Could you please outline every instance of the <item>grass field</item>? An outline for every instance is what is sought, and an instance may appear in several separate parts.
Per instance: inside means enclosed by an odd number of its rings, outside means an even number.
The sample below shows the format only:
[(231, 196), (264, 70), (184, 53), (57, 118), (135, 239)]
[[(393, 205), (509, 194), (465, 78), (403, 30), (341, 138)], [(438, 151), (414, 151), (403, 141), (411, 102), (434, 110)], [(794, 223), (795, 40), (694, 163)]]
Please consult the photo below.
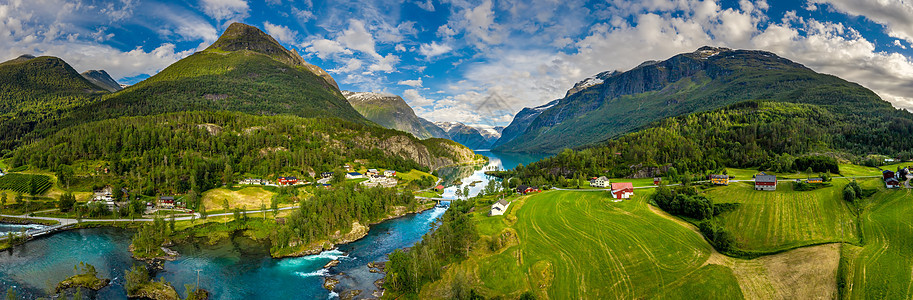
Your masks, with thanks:
[[(504, 294), (529, 286), (537, 294), (555, 299), (568, 299), (589, 298), (595, 299), (644, 297), (698, 269), (709, 256), (712, 250), (699, 234), (652, 213), (641, 196), (632, 201), (612, 202), (602, 193), (572, 192), (548, 192), (528, 198), (517, 213), (517, 223), (512, 227), (517, 231), (521, 243), (489, 258), (489, 262), (479, 267), (479, 276), (485, 287)], [(528, 274), (527, 278), (504, 274)]]
[(707, 195), (716, 203), (742, 203), (737, 209), (717, 216), (723, 226), (734, 235), (738, 248), (749, 251), (766, 252), (775, 252), (807, 245), (834, 242), (858, 243), (859, 239), (856, 226), (856, 218), (849, 204), (842, 200), (842, 189), (849, 181), (845, 179), (834, 179), (832, 187), (809, 191), (794, 191), (791, 183), (781, 181), (776, 192), (755, 191), (750, 182), (736, 182), (727, 187), (719, 187), (708, 190)]
[(231, 209), (238, 207), (239, 208), (251, 210), (260, 208), (261, 203), (269, 207), (272, 197), (276, 194), (261, 187), (253, 187), (251, 186), (238, 189), (218, 188), (207, 191), (203, 193), (203, 202), (208, 211), (215, 211), (223, 208), (223, 201), (227, 199)]
[(865, 245), (861, 247), (845, 246), (843, 264), (846, 287), (843, 294), (852, 299), (913, 299), (913, 246), (913, 221), (913, 191), (904, 189), (890, 190), (884, 189), (879, 180), (865, 183), (863, 188), (878, 188), (879, 192), (871, 197), (870, 204), (862, 218), (862, 230)]

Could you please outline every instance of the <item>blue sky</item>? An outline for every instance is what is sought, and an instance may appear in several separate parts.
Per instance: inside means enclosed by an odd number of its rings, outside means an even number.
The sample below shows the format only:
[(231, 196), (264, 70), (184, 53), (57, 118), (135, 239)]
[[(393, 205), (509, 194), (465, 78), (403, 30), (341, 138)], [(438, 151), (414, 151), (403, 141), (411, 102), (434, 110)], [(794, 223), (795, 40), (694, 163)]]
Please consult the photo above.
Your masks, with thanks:
[(243, 22), (261, 28), (289, 48), (297, 51), (307, 60), (329, 71), (344, 90), (381, 92), (402, 95), (419, 115), (433, 121), (457, 121), (480, 126), (507, 125), (517, 111), (562, 97), (576, 82), (606, 70), (627, 70), (646, 60), (659, 60), (706, 45), (769, 50), (821, 72), (832, 74), (868, 87), (899, 108), (913, 109), (913, 49), (913, 5), (897, 0), (720, 1), (704, 0), (591, 1), (573, 0), (223, 0), (0, 0), (0, 60), (27, 54), (60, 56), (79, 70), (104, 69), (121, 82), (131, 84), (153, 75), (168, 65), (211, 44), (231, 22)]

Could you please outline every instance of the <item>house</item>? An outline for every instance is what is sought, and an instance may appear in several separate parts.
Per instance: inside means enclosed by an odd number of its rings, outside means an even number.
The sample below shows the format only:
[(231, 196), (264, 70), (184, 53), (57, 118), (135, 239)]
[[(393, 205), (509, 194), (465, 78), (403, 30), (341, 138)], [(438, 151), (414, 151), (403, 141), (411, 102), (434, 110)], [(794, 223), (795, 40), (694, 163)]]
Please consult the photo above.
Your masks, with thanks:
[(805, 182), (810, 183), (822, 183), (823, 181), (823, 179), (821, 178), (810, 178)]
[(777, 183), (777, 179), (775, 175), (769, 175), (763, 172), (760, 174), (755, 176), (755, 190), (774, 191), (776, 190)]
[(261, 179), (257, 179), (247, 178), (248, 179), (241, 180), (239, 184), (246, 185), (263, 185), (264, 183), (265, 182)]
[(322, 178), (328, 178), (333, 176), (334, 174), (334, 172), (322, 172), (321, 175)]
[(365, 178), (365, 175), (362, 174), (357, 172), (350, 172), (345, 175), (346, 179), (356, 179)]
[(598, 187), (605, 188), (610, 186), (610, 181), (607, 177), (603, 176), (597, 178), (590, 181), (590, 185), (593, 187)]
[(884, 180), (887, 188), (890, 189), (895, 188), (899, 188), (900, 186), (900, 181), (896, 178), (889, 178)]
[(368, 180), (361, 183), (363, 185), (367, 187), (378, 187), (391, 188), (396, 186), (399, 181), (395, 178), (391, 177), (373, 176)]
[(489, 216), (494, 216), (503, 215), (510, 203), (506, 201), (503, 198), (492, 205), (490, 211)]
[(710, 178), (711, 183), (715, 185), (721, 185), (728, 186), (729, 184), (729, 180), (730, 180), (728, 175), (720, 175), (714, 174), (709, 176)]
[(884, 170), (883, 173), (883, 179), (895, 178), (897, 177), (895, 173), (895, 172), (888, 170)]
[(347, 164), (342, 167), (347, 171), (352, 171), (351, 169), (353, 168), (349, 165)]
[(535, 192), (539, 192), (539, 189), (535, 187), (532, 187), (524, 185), (521, 185), (516, 188), (517, 193), (524, 194), (524, 195), (530, 193)]
[(298, 183), (298, 179), (296, 177), (292, 177), (290, 176), (288, 177), (279, 177), (277, 180), (279, 185), (294, 185)]
[(661, 177), (655, 177), (653, 180), (653, 184), (658, 186), (659, 184), (660, 186), (661, 181)]
[(384, 176), (387, 177), (391, 177), (396, 175), (396, 171), (394, 170), (385, 170), (383, 173)]
[(370, 176), (377, 175), (379, 173), (377, 169), (368, 169), (366, 173), (366, 175)]
[(621, 182), (617, 183), (611, 183), (611, 193), (613, 198), (618, 199), (628, 199), (634, 195), (634, 188), (632, 182)]
[(442, 191), (446, 188), (442, 185), (436, 185), (438, 186), (434, 187), (434, 190), (438, 192)]
[(163, 197), (159, 197), (159, 205), (157, 206), (164, 208), (174, 208), (175, 204), (175, 198), (170, 196), (161, 196)]

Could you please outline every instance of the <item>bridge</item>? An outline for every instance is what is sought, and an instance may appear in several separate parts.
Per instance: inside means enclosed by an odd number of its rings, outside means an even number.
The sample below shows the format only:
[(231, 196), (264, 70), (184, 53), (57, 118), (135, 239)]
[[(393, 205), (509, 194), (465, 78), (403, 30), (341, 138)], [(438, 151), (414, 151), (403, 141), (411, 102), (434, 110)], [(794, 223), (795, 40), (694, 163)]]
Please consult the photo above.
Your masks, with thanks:
[[(69, 224), (60, 224), (46, 227), (41, 229), (33, 230), (28, 230), (24, 232), (25, 237), (29, 240), (42, 236), (46, 235), (60, 231), (63, 231), (75, 226), (76, 225), (71, 223)], [(9, 237), (6, 235), (0, 236), (0, 241), (7, 239)], [(21, 233), (12, 233), (17, 236), (21, 236)]]
[(463, 201), (466, 199), (452, 199), (438, 198), (426, 197), (422, 197), (416, 196), (415, 198), (420, 200), (431, 201), (441, 202), (444, 201)]

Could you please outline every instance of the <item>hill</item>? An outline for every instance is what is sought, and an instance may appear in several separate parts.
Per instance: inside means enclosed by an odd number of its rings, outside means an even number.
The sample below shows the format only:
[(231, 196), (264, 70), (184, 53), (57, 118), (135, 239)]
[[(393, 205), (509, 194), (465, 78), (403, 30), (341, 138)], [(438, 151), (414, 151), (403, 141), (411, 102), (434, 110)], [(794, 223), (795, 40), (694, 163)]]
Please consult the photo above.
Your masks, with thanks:
[(350, 104), (364, 117), (386, 128), (407, 132), (421, 139), (434, 138), (448, 138), (446, 134), (441, 128), (426, 120), (415, 115), (413, 109), (398, 95), (364, 92), (357, 92), (343, 91), (342, 93)]
[[(473, 161), (476, 157), (472, 151), (452, 141), (441, 139), (420, 140), (404, 132), (333, 118), (316, 119), (293, 116), (257, 116), (236, 112), (185, 112), (150, 116), (124, 117), (88, 123), (66, 128), (42, 140), (16, 149), (7, 161), (13, 168), (26, 165), (45, 170), (57, 170), (62, 165), (76, 166), (86, 174), (96, 174), (100, 168), (110, 170), (106, 176), (115, 176), (146, 195), (182, 193), (193, 190), (199, 193), (234, 181), (235, 171), (259, 178), (274, 178), (278, 176), (296, 176), (304, 180), (311, 180), (320, 173), (335, 170), (356, 160), (372, 167), (406, 171), (413, 169), (428, 171), (449, 165)], [(97, 183), (106, 184), (114, 179), (108, 178)]]
[(63, 125), (71, 125), (94, 120), (100, 120), (125, 116), (150, 115), (181, 111), (235, 111), (260, 115), (292, 114), (303, 117), (336, 117), (357, 122), (367, 122), (345, 99), (337, 88), (335, 82), (320, 68), (306, 63), (299, 55), (284, 48), (271, 37), (254, 27), (234, 22), (215, 43), (206, 49), (182, 59), (149, 78), (114, 94), (105, 97), (89, 106), (74, 110)]
[(596, 143), (644, 128), (652, 123), (666, 118), (719, 109), (743, 101), (758, 100), (820, 105), (835, 114), (839, 120), (849, 122), (859, 118), (867, 118), (874, 131), (891, 130), (890, 122), (897, 117), (913, 121), (909, 114), (900, 114), (888, 103), (866, 88), (829, 75), (819, 73), (769, 52), (708, 47), (703, 47), (694, 52), (680, 54), (662, 62), (647, 62), (627, 72), (603, 73), (582, 88), (568, 94), (555, 105), (539, 114), (522, 135), (495, 148), (500, 151), (556, 153), (565, 148), (572, 148)]
[(103, 70), (90, 70), (85, 72), (81, 73), (81, 77), (82, 76), (94, 84), (110, 92), (116, 92), (123, 89), (120, 84), (115, 81), (108, 73)]
[(447, 138), (461, 144), (471, 149), (489, 149), (491, 144), (480, 132), (478, 129), (471, 127), (459, 122), (435, 122), (434, 124), (442, 129), (446, 133)]
[(10, 149), (21, 142), (22, 137), (33, 130), (39, 122), (57, 120), (68, 110), (93, 102), (99, 96), (108, 92), (84, 78), (62, 59), (48, 56), (35, 57), (30, 55), (25, 55), (0, 64), (0, 124), (0, 149)]

